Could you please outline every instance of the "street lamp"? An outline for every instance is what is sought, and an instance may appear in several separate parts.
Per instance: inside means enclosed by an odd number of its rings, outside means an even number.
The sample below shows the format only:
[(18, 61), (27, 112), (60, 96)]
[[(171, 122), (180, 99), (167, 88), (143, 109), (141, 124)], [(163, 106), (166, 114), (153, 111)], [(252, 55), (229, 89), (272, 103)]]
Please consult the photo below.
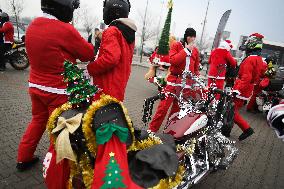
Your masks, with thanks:
[(210, 0), (208, 0), (208, 1), (205, 17), (203, 22), (203, 26), (200, 42), (200, 49), (202, 46), (204, 33), (205, 27), (207, 20), (208, 11), (210, 2)]
[(140, 63), (142, 63), (142, 61), (143, 49), (144, 45), (145, 31), (146, 19), (148, 7), (148, 1), (150, 0), (147, 0), (147, 2), (144, 16), (143, 25), (142, 31), (141, 42), (141, 46), (140, 59)]

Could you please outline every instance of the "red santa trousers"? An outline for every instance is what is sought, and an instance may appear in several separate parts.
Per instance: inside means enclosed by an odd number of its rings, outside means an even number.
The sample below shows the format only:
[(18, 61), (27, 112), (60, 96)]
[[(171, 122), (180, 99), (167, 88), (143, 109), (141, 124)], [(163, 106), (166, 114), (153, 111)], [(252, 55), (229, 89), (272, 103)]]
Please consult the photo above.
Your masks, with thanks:
[(259, 85), (255, 85), (254, 88), (253, 95), (251, 97), (249, 102), (247, 106), (247, 110), (255, 110), (257, 109), (256, 98), (262, 91), (262, 89)]
[[(156, 112), (149, 126), (149, 130), (150, 130), (153, 132), (157, 132), (162, 124), (167, 114), (167, 113), (171, 106), (172, 104), (172, 107), (169, 116), (170, 117), (175, 113), (179, 111), (180, 107), (179, 109), (178, 100), (171, 96), (167, 96), (165, 99), (161, 100), (159, 104)], [(169, 92), (178, 95), (180, 94), (181, 87), (167, 85), (164, 90), (165, 92)], [(200, 94), (200, 91), (194, 91), (187, 89), (186, 89), (183, 91), (185, 99), (186, 98), (190, 96), (194, 98), (196, 98), (196, 94)]]
[(245, 101), (241, 99), (235, 98), (234, 101), (235, 106), (234, 107), (234, 122), (240, 127), (242, 131), (244, 131), (250, 128), (250, 127), (246, 120), (244, 120), (244, 119), (240, 114), (240, 110), (244, 105), (244, 103)]
[(34, 88), (30, 88), (29, 91), (31, 99), (32, 105), (32, 119), (27, 128), (20, 142), (18, 150), (18, 155), (17, 162), (27, 162), (32, 160), (37, 146), (42, 136), (46, 129), (47, 122), (50, 114), (58, 107), (67, 102), (67, 96), (63, 95), (55, 94), (47, 92)]
[(224, 79), (216, 79), (214, 82), (214, 79), (210, 78), (208, 78), (208, 86), (211, 87), (209, 86), (213, 83), (215, 83), (218, 89), (223, 90), (224, 89), (224, 85), (225, 81)]
[[(167, 113), (171, 106), (172, 104), (172, 107), (169, 117), (174, 113), (180, 110), (177, 102), (174, 97), (170, 96), (167, 96), (165, 99), (161, 100), (157, 108), (157, 110), (149, 126), (149, 130), (150, 130), (153, 132), (157, 132), (162, 124), (167, 114)], [(164, 90), (166, 91), (164, 92), (170, 92), (176, 94), (176, 87), (174, 86), (167, 85)]]

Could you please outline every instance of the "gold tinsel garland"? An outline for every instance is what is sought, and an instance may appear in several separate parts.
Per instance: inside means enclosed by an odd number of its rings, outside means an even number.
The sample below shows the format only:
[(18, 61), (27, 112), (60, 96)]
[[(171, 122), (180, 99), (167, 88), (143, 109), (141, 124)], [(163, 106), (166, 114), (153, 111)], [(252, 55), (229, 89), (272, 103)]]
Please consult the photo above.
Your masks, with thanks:
[(151, 189), (171, 189), (179, 185), (182, 181), (185, 170), (184, 166), (180, 165), (177, 172), (175, 176), (160, 180), (159, 184), (156, 186), (152, 188), (148, 188)]
[(67, 189), (73, 189), (73, 185), (72, 183), (74, 176), (80, 174), (80, 171), (79, 173), (78, 167), (76, 163), (72, 161), (67, 161), (69, 162), (70, 170), (70, 174), (69, 179), (67, 184), (67, 186), (68, 184)]
[(87, 189), (91, 188), (93, 181), (94, 173), (94, 169), (92, 168), (90, 160), (87, 154), (83, 154), (81, 157), (79, 164), (80, 170), (82, 171), (82, 175), (84, 184)]
[(72, 108), (72, 104), (67, 102), (68, 103), (66, 103), (59, 107), (54, 110), (50, 116), (47, 123), (47, 130), (51, 140), (52, 140), (53, 144), (56, 142), (56, 136), (52, 134), (53, 129), (56, 127), (56, 122), (58, 118), (64, 111), (71, 110)]
[[(128, 148), (128, 152), (133, 151), (138, 151), (143, 150), (155, 145), (162, 144), (161, 139), (150, 133), (149, 137), (147, 139), (140, 141), (135, 141), (134, 130), (131, 120), (128, 114), (127, 110), (121, 102), (114, 98), (108, 95), (102, 94), (100, 99), (92, 103), (89, 107), (83, 118), (82, 128), (86, 141), (87, 147), (94, 157), (96, 157), (96, 152), (97, 148), (95, 135), (92, 129), (92, 125), (93, 117), (96, 111), (105, 106), (112, 103), (118, 103), (122, 108), (126, 118), (131, 135), (133, 140), (132, 144)], [(70, 175), (69, 180), (67, 184), (67, 188), (72, 189), (72, 181), (75, 175), (82, 173), (83, 181), (87, 189), (91, 188), (92, 183), (93, 181), (94, 171), (91, 165), (89, 157), (85, 154), (83, 154), (80, 159), (79, 163), (69, 161), (70, 169)], [(56, 140), (56, 135), (52, 135), (52, 131), (56, 126), (56, 122), (59, 116), (65, 111), (72, 109), (72, 104), (66, 103), (60, 107), (54, 110), (49, 118), (47, 125), (47, 129), (50, 137), (54, 144)], [(179, 166), (177, 174), (173, 177), (161, 180), (158, 185), (151, 189), (170, 189), (175, 187), (181, 183), (185, 169), (184, 166)]]
[(107, 105), (114, 103), (115, 103), (119, 104), (122, 108), (125, 115), (125, 117), (127, 121), (129, 129), (131, 133), (133, 143), (132, 144), (129, 148), (133, 148), (132, 147), (135, 142), (134, 129), (130, 118), (128, 114), (127, 110), (121, 102), (114, 98), (108, 95), (104, 94), (100, 96), (100, 99), (92, 103), (85, 114), (83, 118), (83, 120), (82, 129), (86, 140), (87, 146), (89, 150), (95, 158), (97, 149), (96, 140), (95, 134), (92, 129), (93, 116), (95, 115), (96, 111)]

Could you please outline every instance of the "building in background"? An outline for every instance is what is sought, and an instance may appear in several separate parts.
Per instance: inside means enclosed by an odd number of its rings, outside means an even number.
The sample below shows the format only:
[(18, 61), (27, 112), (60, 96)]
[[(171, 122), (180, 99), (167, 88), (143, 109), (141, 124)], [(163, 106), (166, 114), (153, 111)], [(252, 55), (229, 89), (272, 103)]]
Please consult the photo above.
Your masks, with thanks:
[[(282, 42), (275, 42), (263, 39), (264, 44), (263, 47), (262, 55), (265, 59), (268, 55), (275, 55), (277, 58), (277, 65), (283, 67), (284, 65), (284, 43)], [(244, 52), (239, 50), (240, 46), (244, 45), (248, 37), (249, 36), (241, 36), (239, 42), (236, 53), (236, 58), (240, 59), (244, 56)]]

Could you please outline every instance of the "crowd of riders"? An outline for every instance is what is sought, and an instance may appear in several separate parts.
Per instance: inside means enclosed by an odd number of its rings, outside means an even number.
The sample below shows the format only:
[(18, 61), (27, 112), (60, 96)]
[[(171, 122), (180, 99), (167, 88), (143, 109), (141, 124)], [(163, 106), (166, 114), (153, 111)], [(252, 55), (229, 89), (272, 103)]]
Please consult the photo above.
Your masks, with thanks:
[[(89, 37), (89, 42), (82, 38), (78, 31), (70, 23), (73, 18), (73, 13), (80, 5), (80, 0), (41, 0), (42, 15), (33, 20), (26, 32), (26, 49), (30, 63), (29, 92), (32, 104), (32, 119), (19, 144), (17, 163), (17, 170), (24, 171), (40, 160), (34, 153), (39, 142), (45, 130), (48, 119), (54, 109), (67, 102), (66, 82), (64, 83), (62, 74), (64, 70), (63, 61), (68, 60), (75, 63), (77, 59), (88, 63), (87, 70), (94, 82), (105, 94), (109, 94), (120, 101), (124, 101), (126, 86), (130, 77), (133, 54), (135, 43), (135, 33), (137, 29), (135, 23), (128, 17), (131, 7), (129, 0), (104, 0), (103, 19), (108, 28), (101, 33), (99, 29), (95, 29), (94, 35)], [(258, 33), (252, 33), (243, 47), (246, 55), (239, 67), (232, 87), (234, 95), (234, 122), (243, 130), (238, 140), (243, 141), (255, 132), (240, 113), (240, 109), (249, 101), (248, 110), (253, 111), (255, 104), (255, 97), (261, 89), (267, 86), (269, 82), (262, 82), (267, 78), (268, 62), (263, 60), (261, 54), (264, 36)], [(165, 86), (163, 90), (176, 93), (176, 89), (182, 85), (182, 76), (184, 71), (190, 72), (196, 76), (200, 75), (199, 69), (200, 59), (199, 51), (195, 45), (196, 33), (195, 28), (186, 28), (182, 41), (175, 41), (170, 44), (169, 57), (170, 67)], [(229, 51), (234, 47), (228, 39), (220, 42), (219, 47), (213, 50), (209, 59), (208, 86), (214, 85), (223, 91), (226, 80), (227, 70), (236, 70), (237, 63)], [(13, 25), (9, 20), (9, 15), (1, 12), (0, 27), (0, 71), (5, 71), (5, 63), (2, 58), (6, 50), (10, 48), (14, 41), (13, 37), (14, 31)], [(179, 110), (177, 101), (170, 96), (166, 96), (160, 103), (149, 127), (152, 132), (158, 132), (168, 111), (172, 105), (171, 115)], [(52, 180), (65, 177), (66, 164), (61, 164), (53, 170)], [(54, 186), (54, 180), (48, 183), (48, 188), (63, 188), (63, 186)], [(224, 132), (223, 135), (230, 137), (230, 132)], [(51, 142), (50, 151), (54, 150), (54, 146)], [(192, 85), (191, 81), (186, 81), (186, 85)], [(191, 64), (186, 64), (189, 59)], [(189, 95), (196, 95), (188, 92)]]

